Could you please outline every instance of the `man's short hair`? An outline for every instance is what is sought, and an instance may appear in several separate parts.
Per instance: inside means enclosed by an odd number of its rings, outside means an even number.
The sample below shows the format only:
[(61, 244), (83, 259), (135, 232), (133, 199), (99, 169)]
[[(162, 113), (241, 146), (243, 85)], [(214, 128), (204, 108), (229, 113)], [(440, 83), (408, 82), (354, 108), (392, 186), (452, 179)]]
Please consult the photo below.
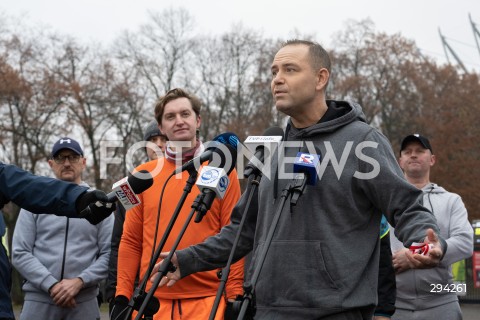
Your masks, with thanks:
[(160, 97), (155, 106), (155, 118), (160, 125), (164, 111), (165, 105), (169, 102), (176, 99), (181, 98), (187, 98), (190, 102), (193, 110), (197, 116), (199, 116), (201, 107), (201, 101), (195, 96), (180, 88), (176, 88), (167, 92), (164, 96)]
[(285, 42), (282, 46), (282, 48), (291, 45), (306, 45), (309, 49), (309, 53), (313, 70), (318, 70), (322, 68), (326, 68), (330, 74), (331, 72), (331, 61), (330, 57), (328, 53), (321, 45), (316, 42), (305, 40), (296, 39), (292, 39)]

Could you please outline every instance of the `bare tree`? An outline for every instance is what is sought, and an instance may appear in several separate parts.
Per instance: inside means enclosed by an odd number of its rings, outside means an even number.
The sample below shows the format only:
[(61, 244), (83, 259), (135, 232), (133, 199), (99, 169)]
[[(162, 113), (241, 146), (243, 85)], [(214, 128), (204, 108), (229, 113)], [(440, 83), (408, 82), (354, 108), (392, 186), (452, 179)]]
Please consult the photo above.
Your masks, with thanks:
[[(61, 115), (59, 101), (62, 91), (52, 74), (43, 68), (40, 62), (45, 59), (42, 43), (42, 34), (25, 28), (24, 33), (13, 32), (7, 25), (3, 24), (4, 29), (0, 33), (0, 115), (0, 143), (1, 153), (14, 164), (35, 173), (36, 171), (45, 172), (46, 162), (49, 152), (46, 143), (59, 127), (58, 119)], [(10, 204), (3, 209), (8, 230), (9, 243), (11, 243), (13, 232), (20, 207)], [(22, 302), (22, 296), (20, 288), (20, 276), (14, 272), (12, 294), (13, 301)]]
[(246, 30), (240, 25), (234, 25), (231, 32), (223, 35), (219, 38), (205, 38), (201, 40), (202, 45), (197, 46), (195, 51), (198, 71), (202, 86), (198, 88), (198, 94), (204, 102), (203, 118), (204, 124), (201, 134), (206, 138), (224, 130), (230, 130), (235, 132), (242, 138), (248, 135), (258, 110), (256, 102), (252, 97), (257, 96), (260, 80), (267, 90), (269, 86), (263, 80), (266, 75), (257, 73), (260, 71), (265, 72), (265, 67), (259, 65), (266, 60), (262, 39), (260, 34), (251, 30)]
[(404, 127), (405, 123), (400, 121), (402, 113), (407, 113), (413, 116), (418, 114), (420, 107), (414, 103), (418, 100), (418, 95), (410, 75), (417, 73), (416, 66), (424, 60), (413, 42), (406, 39), (397, 34), (392, 36), (381, 33), (374, 33), (373, 24), (369, 19), (360, 22), (350, 21), (345, 30), (336, 35), (334, 56), (333, 89), (332, 94), (342, 98), (349, 99), (358, 102), (362, 106), (368, 122), (377, 126), (388, 136), (394, 136)]
[(112, 130), (112, 119), (117, 113), (117, 107), (114, 100), (110, 97), (110, 93), (115, 90), (115, 69), (107, 54), (101, 51), (101, 48), (93, 49), (79, 44), (76, 40), (70, 38), (50, 37), (50, 47), (54, 48), (51, 53), (51, 58), (45, 62), (45, 68), (52, 72), (64, 88), (64, 94), (61, 100), (61, 105), (68, 111), (65, 123), (70, 131), (69, 135), (81, 140), (92, 158), (89, 170), (93, 169), (93, 179), (95, 187), (102, 189), (110, 186), (111, 181), (102, 179), (100, 175), (100, 153), (101, 141), (105, 139)]
[(480, 150), (478, 146), (478, 138), (480, 130), (477, 124), (480, 120), (480, 107), (478, 103), (480, 96), (480, 82), (477, 74), (462, 74), (461, 70), (448, 66), (439, 66), (429, 60), (420, 66), (419, 71), (415, 76), (415, 83), (421, 98), (418, 102), (423, 106), (421, 116), (417, 118), (411, 118), (411, 126), (404, 135), (416, 132), (421, 132), (430, 138), (438, 161), (432, 172), (432, 179), (448, 189), (461, 195), (467, 207), (470, 219), (480, 219), (480, 205), (476, 181), (480, 180), (480, 173), (475, 169), (480, 155)]
[(159, 13), (155, 12), (149, 12), (149, 21), (140, 27), (139, 31), (134, 33), (130, 32), (125, 32), (116, 42), (116, 52), (119, 59), (137, 69), (142, 73), (144, 78), (143, 83), (148, 86), (156, 98), (160, 97), (167, 91), (176, 86), (184, 86), (188, 88), (189, 79), (187, 74), (182, 75), (180, 71), (189, 69), (185, 66), (190, 66), (191, 52), (194, 42), (193, 40), (194, 20), (187, 10), (180, 8), (178, 9), (170, 8)]

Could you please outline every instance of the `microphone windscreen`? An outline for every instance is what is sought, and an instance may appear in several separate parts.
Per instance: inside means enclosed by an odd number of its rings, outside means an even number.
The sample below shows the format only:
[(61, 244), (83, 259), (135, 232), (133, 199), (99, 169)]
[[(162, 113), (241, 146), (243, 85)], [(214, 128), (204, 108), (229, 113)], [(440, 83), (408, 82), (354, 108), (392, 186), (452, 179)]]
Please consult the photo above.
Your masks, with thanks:
[(283, 129), (279, 127), (274, 126), (269, 128), (264, 131), (263, 136), (282, 136), (283, 138), (284, 133)]
[(236, 164), (237, 152), (235, 148), (228, 144), (223, 144), (214, 149), (212, 154), (211, 159), (207, 165), (219, 168), (223, 168), (228, 175), (232, 171)]
[(229, 145), (236, 149), (239, 143), (239, 139), (238, 136), (231, 132), (225, 132), (227, 133), (223, 133), (214, 138), (213, 141), (217, 141), (225, 145)]
[(128, 177), (128, 182), (132, 189), (135, 194), (139, 194), (141, 193), (153, 185), (153, 178), (151, 174), (151, 173), (146, 170), (142, 170), (132, 174), (132, 175)]

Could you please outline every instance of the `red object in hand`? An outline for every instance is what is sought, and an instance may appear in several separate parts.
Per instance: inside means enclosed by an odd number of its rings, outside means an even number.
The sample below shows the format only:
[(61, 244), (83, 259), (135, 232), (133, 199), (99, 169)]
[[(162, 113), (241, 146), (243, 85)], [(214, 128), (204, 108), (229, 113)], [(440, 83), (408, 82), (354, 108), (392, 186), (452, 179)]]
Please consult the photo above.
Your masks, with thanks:
[(412, 243), (412, 244), (409, 248), (410, 252), (419, 254), (423, 255), (427, 255), (429, 251), (433, 246), (432, 244), (424, 243)]

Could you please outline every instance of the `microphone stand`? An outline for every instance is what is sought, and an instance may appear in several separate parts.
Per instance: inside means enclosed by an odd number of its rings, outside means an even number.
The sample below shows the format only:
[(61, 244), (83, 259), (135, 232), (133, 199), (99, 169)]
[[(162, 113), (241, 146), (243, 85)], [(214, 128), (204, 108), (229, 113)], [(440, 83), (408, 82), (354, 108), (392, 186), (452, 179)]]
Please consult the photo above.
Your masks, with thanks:
[(290, 205), (295, 206), (300, 196), (302, 195), (307, 183), (307, 176), (303, 173), (298, 173), (295, 177), (293, 181), (288, 184), (282, 191), (280, 202), (267, 235), (264, 246), (258, 257), (258, 262), (254, 270), (251, 281), (244, 284), (244, 291), (245, 291), (239, 314), (237, 320), (243, 320), (247, 312), (250, 303), (254, 303), (255, 286), (264, 263), (276, 229), (282, 213), (283, 208), (289, 197), (290, 197)]
[[(215, 193), (211, 190), (207, 190), (199, 194), (193, 202), (191, 211), (185, 222), (170, 251), (166, 258), (165, 258), (158, 271), (158, 274), (154, 282), (141, 306), (135, 319), (136, 320), (140, 320), (148, 304), (155, 292), (158, 287), (161, 280), (169, 271), (175, 271), (175, 268), (171, 262), (171, 260), (193, 216), (196, 212), (200, 210), (204, 215), (203, 210), (208, 210), (209, 209), (214, 198), (209, 197), (209, 193)], [(207, 198), (207, 200), (211, 199), (210, 203), (209, 203), (203, 199)], [(157, 260), (159, 256), (158, 254)]]
[(226, 266), (222, 269), (220, 283), (209, 318), (209, 320), (214, 320), (223, 294), (230, 271), (234, 256), (240, 237), (247, 216), (247, 212), (253, 197), (262, 177), (259, 169), (255, 169), (252, 174), (254, 175), (252, 180), (250, 182), (252, 188), (248, 189), (248, 187), (246, 192), (248, 192), (246, 205), (244, 209), (237, 233), (233, 242), (232, 247)]
[[(190, 169), (188, 169), (189, 175), (181, 197), (158, 246), (150, 262), (149, 267), (141, 282), (135, 289), (131, 299), (130, 299), (127, 307), (128, 309), (124, 320), (130, 320), (134, 309), (141, 303), (143, 307), (142, 312), (143, 313), (147, 305), (151, 299), (151, 295), (146, 301), (146, 293), (145, 291), (146, 285), (155, 264), (158, 259), (178, 217), (186, 199), (196, 181), (198, 173), (194, 167)], [(169, 271), (174, 269), (173, 265), (169, 265)]]

